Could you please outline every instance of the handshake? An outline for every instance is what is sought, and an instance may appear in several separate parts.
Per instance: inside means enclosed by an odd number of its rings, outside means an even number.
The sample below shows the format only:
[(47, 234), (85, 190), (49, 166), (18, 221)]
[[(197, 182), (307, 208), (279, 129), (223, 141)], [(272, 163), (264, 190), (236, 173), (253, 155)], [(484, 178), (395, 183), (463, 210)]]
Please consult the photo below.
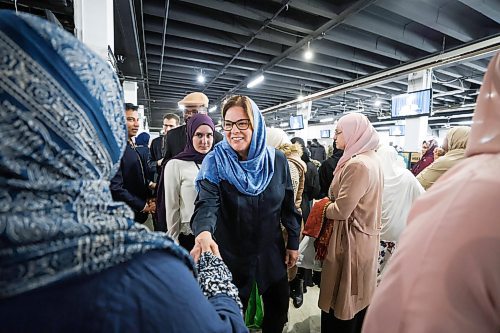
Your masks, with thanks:
[(151, 199), (148, 199), (144, 208), (142, 211), (144, 213), (155, 213), (156, 209), (156, 203), (154, 198), (149, 198)]

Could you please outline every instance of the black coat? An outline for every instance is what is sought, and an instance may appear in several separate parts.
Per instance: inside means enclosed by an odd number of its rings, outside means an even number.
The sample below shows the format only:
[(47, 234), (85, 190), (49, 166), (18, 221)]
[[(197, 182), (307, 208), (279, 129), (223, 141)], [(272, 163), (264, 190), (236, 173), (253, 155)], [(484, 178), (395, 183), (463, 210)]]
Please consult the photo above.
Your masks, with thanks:
[(336, 167), (338, 162), (343, 154), (343, 150), (335, 149), (331, 157), (325, 160), (321, 165), (319, 169), (319, 179), (321, 190), (321, 197), (325, 197), (328, 196), (328, 191), (334, 176), (333, 173)]
[[(170, 159), (184, 150), (187, 142), (186, 125), (184, 124), (168, 131), (166, 139), (166, 145), (164, 158), (163, 165)], [(219, 142), (223, 140), (223, 135), (216, 131), (214, 134), (214, 145)]]
[(218, 245), (222, 257), (233, 275), (233, 281), (239, 289), (240, 296), (244, 299), (249, 298), (253, 282), (257, 282), (260, 293), (264, 293), (270, 285), (284, 278), (286, 274), (285, 257), (285, 246), (280, 223), (288, 230), (287, 248), (294, 250), (298, 250), (301, 217), (295, 208), (292, 185), (287, 161), (283, 153), (276, 151), (274, 172), (271, 182), (263, 192), (256, 196), (251, 196), (240, 193), (235, 186), (224, 180), (216, 185), (207, 180), (200, 181), (200, 190), (195, 205), (195, 210), (191, 220), (193, 232), (196, 236), (203, 231), (210, 231)]
[(113, 199), (114, 200), (124, 202), (130, 207), (131, 207), (135, 214), (135, 221), (141, 223), (145, 222), (149, 214), (141, 213), (145, 206), (148, 198), (151, 196), (151, 192), (148, 187), (149, 181), (149, 176), (146, 161), (142, 160), (139, 153), (128, 144), (127, 143), (125, 151), (120, 161), (120, 166), (117, 173), (110, 181), (110, 189)]

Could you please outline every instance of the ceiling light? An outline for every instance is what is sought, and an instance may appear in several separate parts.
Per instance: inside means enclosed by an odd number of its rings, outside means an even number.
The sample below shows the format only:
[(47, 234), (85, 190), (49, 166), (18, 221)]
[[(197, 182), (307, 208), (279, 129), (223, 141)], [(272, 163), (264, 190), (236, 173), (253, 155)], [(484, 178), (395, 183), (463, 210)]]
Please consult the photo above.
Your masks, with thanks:
[(297, 98), (300, 102), (301, 101), (304, 99), (304, 96), (301, 94), (299, 94)]
[(185, 108), (185, 106), (180, 104), (178, 104), (178, 106), (180, 110), (184, 110)]
[(285, 122), (283, 122), (278, 125), (281, 127), (288, 127), (289, 125), (289, 123)]
[(215, 106), (214, 106), (210, 108), (209, 111), (209, 112), (213, 112), (216, 111), (217, 107)]
[(252, 88), (261, 83), (264, 81), (264, 77), (262, 74), (251, 81), (247, 84), (247, 88)]
[(205, 78), (202, 72), (198, 75), (197, 80), (199, 83), (203, 83), (205, 82)]
[(306, 60), (310, 60), (312, 59), (314, 55), (311, 49), (310, 48), (310, 42), (308, 42), (307, 48), (304, 53), (304, 57)]
[(374, 103), (375, 108), (376, 107), (380, 107), (382, 103), (382, 101), (378, 99), (376, 99)]
[(334, 120), (334, 118), (322, 118), (324, 119), (320, 119), (319, 122), (323, 123), (326, 122), (330, 122)]

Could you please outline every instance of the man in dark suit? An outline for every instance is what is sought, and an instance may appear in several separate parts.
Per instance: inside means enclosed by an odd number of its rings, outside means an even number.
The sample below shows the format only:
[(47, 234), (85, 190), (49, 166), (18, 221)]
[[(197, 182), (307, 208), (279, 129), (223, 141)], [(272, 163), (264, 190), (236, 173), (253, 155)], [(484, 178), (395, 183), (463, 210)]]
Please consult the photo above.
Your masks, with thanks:
[[(186, 145), (186, 123), (191, 116), (197, 113), (207, 114), (207, 112), (209, 101), (208, 97), (204, 94), (200, 92), (194, 92), (185, 96), (182, 100), (178, 102), (178, 105), (184, 108), (183, 111), (184, 125), (174, 128), (167, 133), (166, 140), (166, 149), (164, 157), (164, 163), (182, 151), (183, 151)], [(223, 137), (219, 132), (214, 132), (214, 144), (222, 141)]]
[(179, 116), (172, 113), (168, 113), (163, 116), (163, 122), (162, 135), (152, 140), (150, 148), (151, 160), (147, 163), (151, 166), (155, 166), (158, 173), (154, 176), (155, 182), (161, 171), (161, 166), (166, 149), (166, 136), (169, 131), (179, 126), (180, 120)]
[(132, 104), (127, 103), (125, 112), (128, 134), (128, 140), (124, 154), (121, 159), (119, 169), (116, 175), (111, 179), (110, 188), (113, 200), (125, 202), (135, 212), (135, 222), (144, 223), (147, 219), (149, 213), (153, 213), (156, 208), (154, 201), (150, 201), (151, 193), (149, 186), (147, 162), (142, 160), (139, 154), (135, 149), (135, 145), (132, 140), (139, 130), (139, 120), (137, 107)]

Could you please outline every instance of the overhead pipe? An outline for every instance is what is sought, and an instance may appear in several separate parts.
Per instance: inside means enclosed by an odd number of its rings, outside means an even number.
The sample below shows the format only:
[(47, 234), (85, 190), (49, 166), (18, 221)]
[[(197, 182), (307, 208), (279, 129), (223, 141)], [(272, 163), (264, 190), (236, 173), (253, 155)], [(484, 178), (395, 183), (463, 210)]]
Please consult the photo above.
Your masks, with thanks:
[(267, 113), (297, 104), (312, 101), (350, 90), (369, 86), (384, 82), (397, 77), (419, 71), (443, 65), (457, 62), (466, 59), (500, 50), (500, 33), (493, 37), (486, 38), (452, 50), (427, 57), (423, 59), (392, 68), (388, 70), (370, 75), (360, 79), (342, 84), (304, 97), (303, 99), (295, 99), (263, 110), (262, 113)]
[(162, 48), (161, 59), (160, 68), (159, 79), (158, 83), (160, 86), (161, 82), (161, 78), (163, 65), (164, 57), (165, 46), (166, 36), (166, 32), (168, 19), (169, 5), (169, 0), (166, 0), (165, 5), (165, 11), (164, 24), (163, 35)]

